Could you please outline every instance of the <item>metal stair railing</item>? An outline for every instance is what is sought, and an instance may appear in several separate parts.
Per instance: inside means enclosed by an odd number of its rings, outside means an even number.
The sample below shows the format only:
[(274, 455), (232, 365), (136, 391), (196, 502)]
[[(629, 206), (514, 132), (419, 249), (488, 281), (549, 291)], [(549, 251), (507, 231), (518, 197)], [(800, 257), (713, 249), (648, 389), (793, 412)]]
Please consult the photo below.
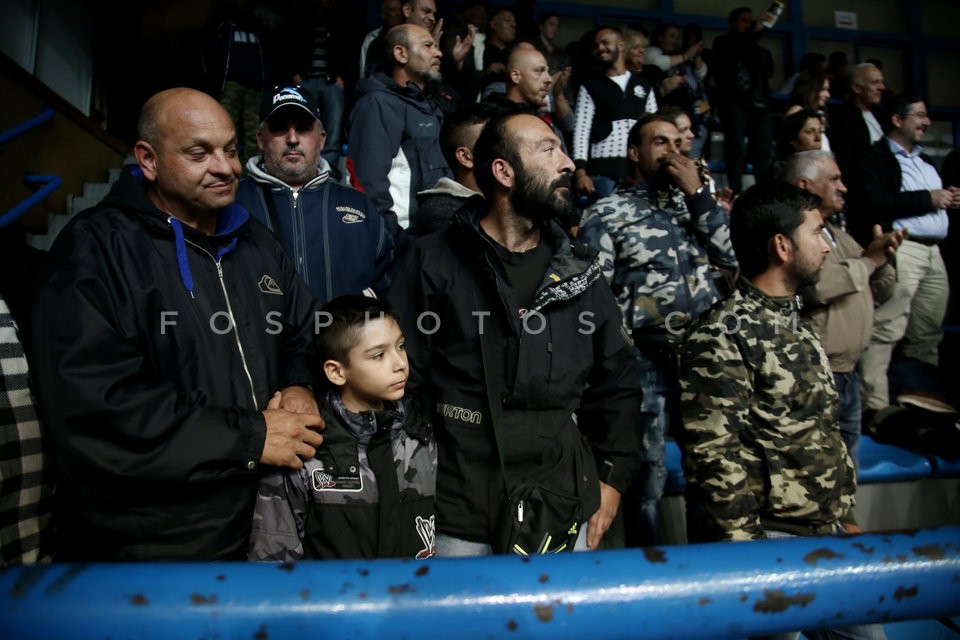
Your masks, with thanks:
[[(0, 227), (7, 227), (18, 218), (46, 198), (63, 184), (63, 180), (59, 176), (31, 174), (27, 173), (21, 182), (26, 186), (43, 185), (40, 189), (0, 216)], [(0, 134), (0, 145), (3, 145), (35, 128), (52, 121), (55, 113), (51, 107), (44, 107), (40, 114), (17, 125)]]

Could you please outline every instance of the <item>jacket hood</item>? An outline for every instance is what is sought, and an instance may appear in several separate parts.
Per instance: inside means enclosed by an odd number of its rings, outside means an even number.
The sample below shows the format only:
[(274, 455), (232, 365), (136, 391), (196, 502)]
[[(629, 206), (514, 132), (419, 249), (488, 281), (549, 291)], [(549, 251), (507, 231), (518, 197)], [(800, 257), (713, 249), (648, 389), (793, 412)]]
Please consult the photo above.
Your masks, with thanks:
[[(257, 155), (249, 159), (245, 166), (247, 174), (258, 183), (270, 185), (271, 186), (292, 190), (294, 189), (281, 180), (267, 173), (262, 163), (262, 155)], [(326, 159), (321, 156), (318, 163), (318, 174), (299, 188), (310, 189), (318, 187), (325, 183), (330, 178), (330, 166)]]
[(163, 233), (168, 229), (172, 232), (181, 280), (192, 298), (194, 287), (187, 251), (187, 240), (202, 247), (208, 248), (218, 259), (235, 248), (239, 235), (249, 224), (250, 214), (236, 202), (232, 203), (219, 212), (215, 233), (208, 235), (185, 224), (177, 218), (158, 209), (149, 198), (146, 188), (146, 180), (139, 166), (127, 165), (123, 169), (119, 178), (101, 204), (140, 217), (145, 224), (156, 232)]
[(418, 192), (417, 196), (441, 195), (448, 195), (459, 198), (468, 198), (478, 195), (483, 195), (478, 192), (473, 190), (450, 178), (442, 177), (438, 181), (432, 188)]

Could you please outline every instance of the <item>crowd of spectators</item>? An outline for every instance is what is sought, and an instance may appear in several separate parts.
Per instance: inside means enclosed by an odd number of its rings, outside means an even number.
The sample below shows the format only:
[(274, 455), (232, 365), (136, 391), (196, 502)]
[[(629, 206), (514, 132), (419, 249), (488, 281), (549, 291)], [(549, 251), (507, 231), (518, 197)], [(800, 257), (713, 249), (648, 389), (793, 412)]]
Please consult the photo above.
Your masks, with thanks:
[[(12, 329), (16, 319), (0, 298), (0, 328), (18, 368), (2, 388), (13, 406), (17, 467), (3, 475), (2, 563), (49, 559), (50, 504), (54, 504), (61, 560), (227, 558), (251, 559), (311, 557), (311, 536), (322, 538), (312, 557), (417, 553), (417, 557), (501, 552), (502, 520), (522, 520), (538, 482), (575, 496), (570, 548), (656, 544), (666, 437), (681, 443), (688, 482), (690, 540), (715, 540), (860, 530), (851, 512), (859, 434), (893, 405), (886, 378), (895, 350), (936, 370), (950, 286), (941, 248), (960, 198), (956, 175), (941, 177), (920, 146), (931, 121), (922, 97), (889, 95), (877, 61), (850, 65), (840, 56), (807, 55), (784, 88), (790, 104), (771, 102), (772, 54), (759, 43), (764, 28), (748, 7), (731, 11), (728, 31), (708, 46), (698, 25), (601, 25), (564, 48), (556, 40), (562, 17), (548, 12), (526, 26), (511, 9), (472, 2), (444, 16), (432, 0), (382, 0), (382, 25), (366, 34), (355, 58), (336, 26), (336, 1), (306, 3), (282, 57), (254, 7), (236, 1), (207, 44), (208, 92), (176, 88), (152, 96), (141, 113), (135, 158), (107, 200), (70, 226), (51, 254), (25, 352)], [(828, 498), (761, 496), (770, 472), (758, 450), (806, 468), (800, 493), (817, 484)], [(774, 309), (802, 314), (804, 326), (773, 338), (759, 320)], [(750, 340), (708, 328), (723, 311), (751, 315)], [(712, 175), (705, 159), (712, 131), (723, 132), (723, 170)], [(381, 509), (350, 516), (351, 498), (316, 498), (333, 487)], [(13, 476), (37, 487), (31, 507), (7, 488)], [(23, 395), (29, 357), (39, 388), (39, 411)], [(308, 316), (319, 309), (345, 319), (326, 333)], [(315, 522), (325, 505), (335, 505), (335, 537)], [(206, 338), (202, 315), (223, 317), (228, 329)], [(417, 522), (410, 530), (383, 528), (401, 510)], [(769, 343), (780, 359), (770, 364), (749, 340)], [(354, 544), (349, 529), (368, 526), (381, 532)], [(39, 449), (38, 423), (45, 426), (50, 467)], [(360, 320), (357, 311), (381, 313), (380, 325)], [(529, 331), (529, 317), (539, 317), (550, 332)], [(425, 408), (403, 394), (405, 388), (432, 401)], [(432, 332), (420, 323), (430, 313), (439, 320)], [(588, 312), (594, 331), (576, 332)], [(784, 432), (802, 439), (805, 445), (782, 443)], [(391, 300), (365, 306), (359, 295)], [(88, 359), (109, 364), (91, 373)], [(60, 484), (52, 500), (50, 470)]]

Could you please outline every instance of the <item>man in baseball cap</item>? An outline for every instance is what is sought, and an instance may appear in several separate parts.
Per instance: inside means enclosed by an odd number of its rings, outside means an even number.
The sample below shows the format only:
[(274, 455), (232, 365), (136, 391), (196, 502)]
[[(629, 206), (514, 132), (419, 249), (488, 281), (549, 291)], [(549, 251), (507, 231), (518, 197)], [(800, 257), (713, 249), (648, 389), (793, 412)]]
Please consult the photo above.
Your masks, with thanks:
[(330, 165), (321, 155), (326, 138), (320, 118), (316, 97), (300, 84), (277, 85), (262, 98), (257, 142), (261, 154), (250, 159), (237, 193), (237, 202), (273, 231), (280, 240), (297, 269), (321, 304), (343, 294), (360, 294), (369, 289), (376, 293), (384, 291), (389, 283), (387, 274), (394, 259), (396, 222), (383, 217), (371, 200), (361, 193), (330, 179)]
[(316, 98), (312, 93), (300, 84), (293, 85), (276, 85), (272, 91), (264, 92), (261, 103), (260, 116), (261, 123), (265, 121), (282, 109), (288, 106), (297, 106), (318, 121), (321, 120), (319, 108)]

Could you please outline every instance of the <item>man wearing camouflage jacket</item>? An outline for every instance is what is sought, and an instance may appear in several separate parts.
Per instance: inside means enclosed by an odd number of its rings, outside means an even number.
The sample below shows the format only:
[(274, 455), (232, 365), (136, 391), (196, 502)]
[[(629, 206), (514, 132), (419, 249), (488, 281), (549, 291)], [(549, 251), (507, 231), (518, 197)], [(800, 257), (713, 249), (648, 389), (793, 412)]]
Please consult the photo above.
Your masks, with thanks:
[(816, 209), (821, 199), (784, 182), (752, 187), (735, 203), (731, 218), (731, 239), (742, 271), (736, 292), (703, 316), (685, 344), (680, 376), (683, 429), (681, 439), (688, 493), (688, 531), (692, 541), (763, 539), (781, 534), (814, 535), (840, 532), (840, 520), (848, 520), (856, 489), (853, 466), (840, 434), (837, 417), (837, 397), (828, 362), (818, 338), (800, 314), (799, 288), (816, 283), (830, 248), (821, 235), (823, 223)]
[(695, 163), (679, 153), (680, 132), (670, 119), (656, 114), (645, 114), (632, 128), (627, 139), (631, 179), (619, 185), (614, 194), (602, 199), (585, 211), (577, 237), (598, 250), (601, 266), (623, 312), (639, 351), (637, 356), (642, 378), (643, 404), (639, 420), (642, 437), (640, 474), (624, 498), (625, 540), (628, 546), (658, 545), (658, 505), (666, 480), (664, 437), (678, 417), (677, 352), (688, 327), (719, 298), (712, 267), (736, 269), (736, 261), (730, 241), (728, 217), (702, 185)]

